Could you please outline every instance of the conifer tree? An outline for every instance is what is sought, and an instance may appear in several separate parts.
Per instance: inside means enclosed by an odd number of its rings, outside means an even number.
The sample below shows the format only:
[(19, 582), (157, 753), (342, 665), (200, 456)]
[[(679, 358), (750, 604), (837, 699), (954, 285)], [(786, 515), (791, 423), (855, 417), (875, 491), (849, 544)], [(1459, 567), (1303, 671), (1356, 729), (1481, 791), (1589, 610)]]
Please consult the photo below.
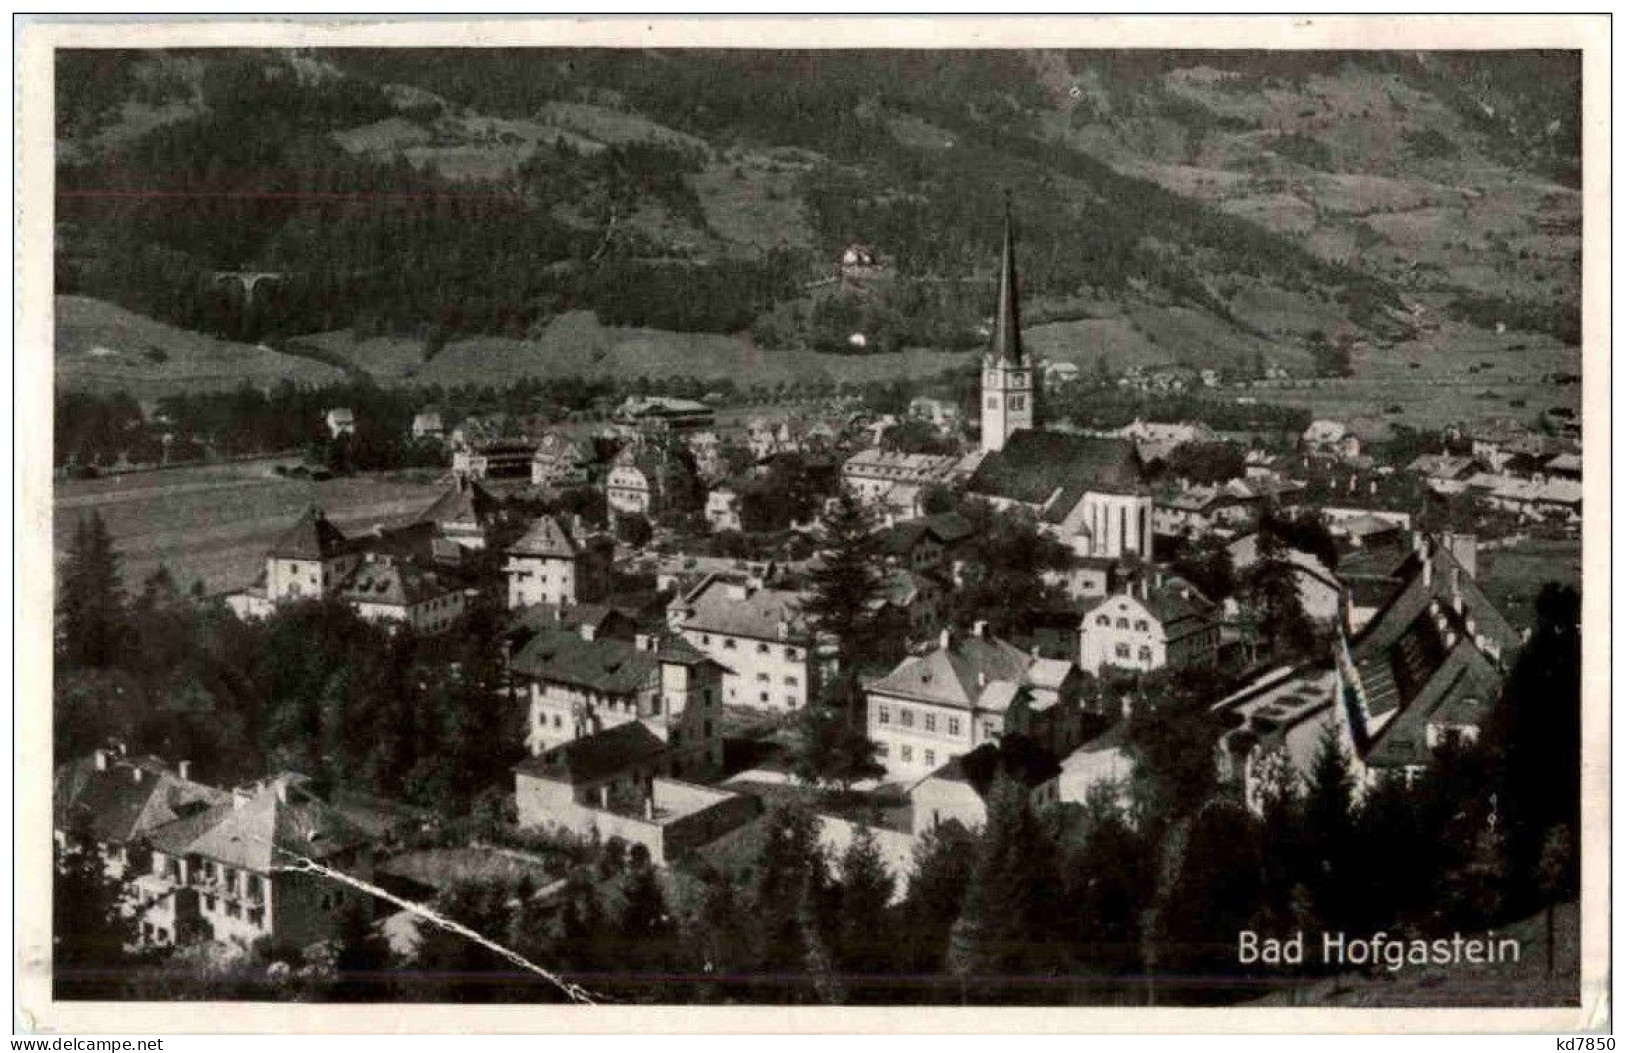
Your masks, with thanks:
[(72, 542), (62, 566), (58, 592), (58, 658), (68, 668), (105, 667), (115, 664), (119, 656), (124, 635), (124, 601), (118, 556), (107, 528), (99, 513), (93, 511), (87, 516), (81, 517), (75, 529)]

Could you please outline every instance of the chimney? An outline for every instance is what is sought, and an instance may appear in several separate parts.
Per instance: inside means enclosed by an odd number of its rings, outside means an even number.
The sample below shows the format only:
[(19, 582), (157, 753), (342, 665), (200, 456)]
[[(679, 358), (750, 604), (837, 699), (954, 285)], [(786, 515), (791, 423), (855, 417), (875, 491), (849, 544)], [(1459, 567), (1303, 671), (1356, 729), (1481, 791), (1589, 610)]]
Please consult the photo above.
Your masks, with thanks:
[(940, 633), (940, 647), (945, 650), (950, 649), (953, 643), (953, 629), (945, 626)]
[(987, 675), (985, 671), (979, 671), (977, 675), (978, 688), (985, 688), (987, 684)]
[(987, 622), (984, 620), (978, 620), (973, 623), (972, 633), (975, 637), (983, 639), (987, 638)]
[(138, 784), (142, 782), (145, 774), (144, 770), (139, 764), (131, 765), (131, 773), (133, 782)]
[(1431, 589), (1433, 577), (1433, 566), (1432, 561), (1428, 554), (1424, 550), (1420, 552), (1422, 564), (1423, 587)]
[(182, 760), (177, 763), (177, 773), (180, 779), (184, 781), (190, 781), (190, 760)]
[(648, 821), (653, 821), (655, 808), (653, 801), (652, 787), (645, 793), (644, 802), (644, 818)]
[(609, 806), (610, 789), (608, 784), (604, 784), (599, 787), (599, 806), (607, 810)]
[(1457, 614), (1465, 614), (1464, 602), (1460, 588), (1460, 568), (1452, 567), (1450, 573), (1451, 603)]
[(99, 748), (94, 751), (95, 767), (97, 771), (107, 771), (109, 764), (109, 755), (107, 750)]

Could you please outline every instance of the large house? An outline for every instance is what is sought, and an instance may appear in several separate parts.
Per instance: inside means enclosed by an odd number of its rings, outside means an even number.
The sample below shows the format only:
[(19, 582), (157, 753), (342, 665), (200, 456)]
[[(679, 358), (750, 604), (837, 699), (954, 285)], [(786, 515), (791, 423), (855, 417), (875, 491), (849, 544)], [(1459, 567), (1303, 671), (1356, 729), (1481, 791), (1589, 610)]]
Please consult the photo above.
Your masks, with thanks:
[(960, 458), (950, 455), (912, 454), (871, 448), (860, 451), (844, 462), (841, 469), (841, 480), (851, 492), (866, 502), (885, 505), (905, 514), (912, 514), (918, 505), (920, 495), (930, 485), (949, 482), (959, 467)]
[(417, 518), (420, 523), (432, 523), (440, 536), (447, 541), (468, 550), (482, 550), (486, 546), (490, 531), (500, 520), (500, 508), (496, 499), (477, 481), (467, 475), (454, 475), (453, 481), (446, 491)]
[(510, 661), (510, 670), (528, 699), (527, 748), (538, 757), (562, 745), (634, 724), (641, 732), (621, 731), (619, 740), (646, 742), (645, 735), (660, 742), (658, 770), (663, 774), (692, 777), (713, 771), (722, 763), (722, 667), (679, 638), (669, 635), (637, 634), (631, 641), (598, 635), (592, 623), (583, 622), (576, 628), (540, 628)]
[(539, 438), (532, 455), (530, 473), (532, 485), (548, 493), (556, 493), (565, 489), (587, 485), (590, 481), (590, 471), (594, 458), (591, 446), (571, 439), (558, 432), (548, 432)]
[(1425, 770), (1435, 750), (1449, 737), (1475, 740), (1499, 695), (1503, 681), (1523, 641), (1493, 605), (1449, 546), (1420, 534), (1413, 550), (1396, 573), (1402, 584), (1356, 636), (1339, 647), (1335, 656), (1339, 701), (1344, 705), (1357, 758), (1367, 773), (1391, 772), (1411, 778)]
[(687, 642), (719, 663), (727, 670), (723, 683), (725, 703), (777, 711), (795, 710), (814, 698), (826, 659), (801, 611), (802, 595), (794, 591), (764, 587), (758, 579), (712, 574), (670, 604), (669, 623)]
[(527, 532), (506, 549), (507, 560), (503, 568), (508, 584), (507, 605), (511, 609), (542, 603), (565, 607), (600, 599), (606, 590), (614, 543), (601, 536), (579, 539), (550, 515), (534, 520)]
[(1262, 814), (1268, 793), (1293, 786), (1305, 786), (1326, 736), (1333, 736), (1351, 760), (1355, 754), (1344, 712), (1338, 704), (1336, 676), (1330, 662), (1323, 661), (1296, 668), (1287, 667), (1271, 670), (1254, 678), (1209, 708), (1226, 729), (1214, 749), (1219, 780), (1237, 786), (1247, 807)]
[(883, 556), (889, 564), (920, 573), (946, 571), (975, 533), (975, 526), (958, 512), (946, 512), (924, 517), (890, 522), (880, 531), (880, 546)]
[(465, 612), (465, 591), (436, 571), (390, 554), (370, 551), (363, 553), (360, 563), (340, 582), (334, 594), (352, 606), (363, 619), (384, 624), (409, 626), (419, 633), (430, 634), (444, 631)]
[(715, 409), (703, 403), (680, 398), (660, 396), (632, 397), (627, 398), (613, 413), (614, 420), (634, 427), (682, 432), (712, 429), (715, 425)]
[(697, 502), (699, 489), (697, 478), (686, 449), (678, 449), (661, 444), (631, 443), (616, 457), (606, 479), (606, 500), (612, 512), (653, 517), (670, 508), (685, 508)]
[(877, 743), (889, 779), (917, 780), (952, 759), (1011, 733), (1023, 733), (1059, 756), (1071, 751), (1081, 730), (1081, 676), (1072, 662), (1038, 657), (989, 634), (984, 623), (978, 623), (969, 634), (943, 630), (938, 645), (926, 653), (906, 659), (889, 673), (867, 684), (868, 736)]
[(1131, 672), (1148, 672), (1165, 667), (1179, 668), (1216, 665), (1221, 634), (1217, 607), (1186, 582), (1177, 579), (1153, 586), (1142, 577), (1138, 594), (1131, 591), (1110, 595), (1086, 611), (1079, 629), (1079, 666), (1096, 675), (1105, 667)]

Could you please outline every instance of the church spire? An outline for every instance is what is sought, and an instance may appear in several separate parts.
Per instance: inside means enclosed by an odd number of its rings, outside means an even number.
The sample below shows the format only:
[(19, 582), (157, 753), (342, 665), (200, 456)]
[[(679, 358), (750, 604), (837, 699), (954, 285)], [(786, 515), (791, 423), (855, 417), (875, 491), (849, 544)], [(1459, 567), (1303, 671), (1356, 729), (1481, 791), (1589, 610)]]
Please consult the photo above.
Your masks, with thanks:
[(1005, 190), (1005, 226), (997, 312), (992, 333), (989, 356), (993, 361), (1015, 365), (1025, 364), (1021, 340), (1018, 293), (1014, 247), (1013, 223), (1010, 192)]

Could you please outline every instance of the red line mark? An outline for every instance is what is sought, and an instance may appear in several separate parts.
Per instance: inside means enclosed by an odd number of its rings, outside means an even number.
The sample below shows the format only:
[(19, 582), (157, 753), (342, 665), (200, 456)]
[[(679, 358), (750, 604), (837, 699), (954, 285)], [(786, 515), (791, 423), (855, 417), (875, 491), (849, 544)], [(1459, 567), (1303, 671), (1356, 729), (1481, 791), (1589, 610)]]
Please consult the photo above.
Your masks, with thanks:
[(150, 189), (88, 189), (84, 190), (59, 190), (56, 197), (66, 199), (175, 199), (179, 200), (220, 199), (309, 201), (477, 201), (525, 202), (529, 199), (518, 193), (434, 193), (388, 192), (206, 191)]

